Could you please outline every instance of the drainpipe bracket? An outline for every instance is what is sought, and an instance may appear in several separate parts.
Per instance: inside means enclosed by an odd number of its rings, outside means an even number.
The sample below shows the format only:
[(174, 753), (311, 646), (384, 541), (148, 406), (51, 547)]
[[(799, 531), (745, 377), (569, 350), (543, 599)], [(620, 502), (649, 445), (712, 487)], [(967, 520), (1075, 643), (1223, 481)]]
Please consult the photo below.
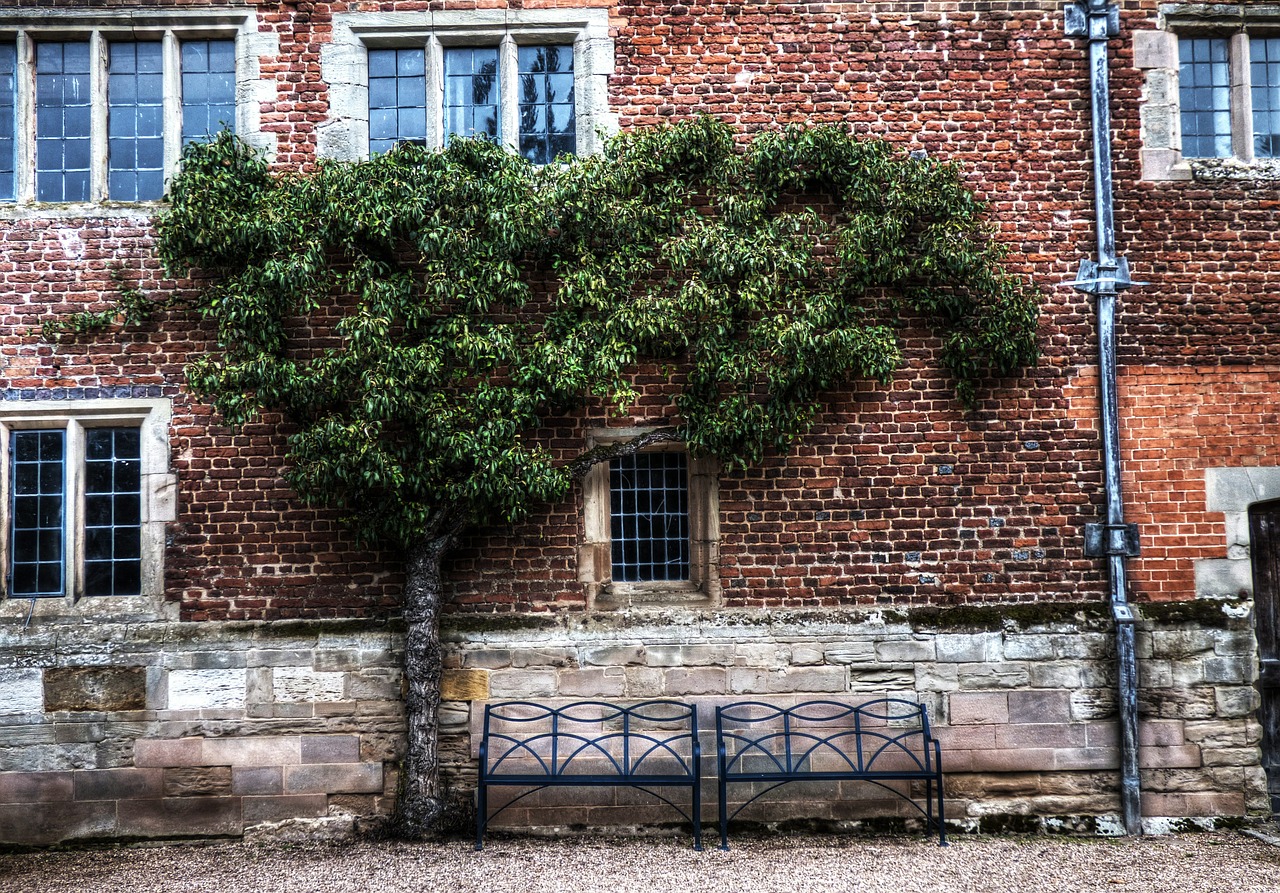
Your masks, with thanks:
[(1088, 259), (1082, 260), (1075, 279), (1071, 283), (1072, 287), (1081, 292), (1097, 295), (1102, 292), (1115, 293), (1136, 286), (1145, 285), (1149, 283), (1131, 280), (1129, 263), (1125, 257), (1116, 258), (1115, 266), (1103, 265)]
[(1118, 625), (1129, 625), (1136, 624), (1137, 618), (1131, 606), (1127, 603), (1113, 603), (1111, 606), (1113, 621)]
[(1106, 17), (1106, 37), (1116, 37), (1120, 31), (1120, 12), (1119, 7), (1104, 0), (1076, 0), (1065, 5), (1065, 35), (1071, 37), (1095, 37), (1091, 32), (1090, 19), (1101, 15)]
[(1136, 557), (1140, 555), (1140, 538), (1137, 524), (1117, 524), (1087, 523), (1084, 530), (1084, 553), (1086, 557)]

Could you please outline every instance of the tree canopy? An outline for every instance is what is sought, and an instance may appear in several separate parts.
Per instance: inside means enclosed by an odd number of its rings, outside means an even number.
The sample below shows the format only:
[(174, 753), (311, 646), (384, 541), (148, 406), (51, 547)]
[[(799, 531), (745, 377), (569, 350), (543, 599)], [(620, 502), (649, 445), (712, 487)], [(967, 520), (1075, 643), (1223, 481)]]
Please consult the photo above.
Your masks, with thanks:
[[(768, 451), (784, 452), (806, 429), (824, 394), (855, 377), (886, 379), (900, 363), (899, 320), (905, 314), (930, 322), (943, 340), (942, 361), (966, 402), (982, 377), (1010, 374), (1036, 358), (1037, 295), (1023, 281), (1006, 273), (979, 204), (953, 167), (824, 127), (759, 134), (742, 148), (727, 125), (703, 117), (667, 128), (635, 131), (613, 139), (603, 155), (538, 167), (484, 140), (454, 140), (441, 152), (408, 145), (361, 162), (322, 162), (314, 172), (278, 174), (231, 134), (186, 148), (159, 231), (159, 252), (171, 273), (201, 270), (211, 276), (195, 307), (216, 326), (219, 351), (191, 363), (188, 380), (233, 425), (273, 408), (299, 427), (291, 439), (286, 479), (306, 501), (338, 507), (364, 538), (406, 546), (450, 516), (474, 523), (517, 520), (538, 504), (561, 497), (572, 483), (571, 469), (529, 437), (546, 417), (595, 398), (626, 407), (635, 396), (629, 375), (643, 358), (669, 363), (685, 384), (673, 390), (679, 435), (694, 453), (714, 454), (729, 466), (754, 464)], [(93, 315), (61, 323), (64, 328), (92, 327)]]

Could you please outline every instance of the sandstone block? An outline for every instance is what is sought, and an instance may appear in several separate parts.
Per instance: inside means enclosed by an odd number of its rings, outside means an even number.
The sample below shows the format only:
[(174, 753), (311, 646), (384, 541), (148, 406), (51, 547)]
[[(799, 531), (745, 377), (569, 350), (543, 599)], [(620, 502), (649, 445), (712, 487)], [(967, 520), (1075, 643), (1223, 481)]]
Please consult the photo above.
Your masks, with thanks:
[[(402, 696), (402, 670), (388, 668), (373, 668), (360, 670), (347, 676), (346, 697), (353, 700), (372, 701), (397, 700)], [(450, 670), (445, 673), (462, 671)]]
[(383, 767), (381, 763), (362, 763), (316, 764), (285, 767), (284, 789), (287, 794), (333, 793), (374, 793), (383, 791)]
[(1055, 647), (1054, 636), (1041, 634), (1009, 634), (1004, 637), (1003, 646), (1003, 659), (1011, 660), (1045, 661), (1054, 659), (1057, 655)]
[(558, 694), (565, 697), (606, 698), (620, 697), (625, 694), (626, 678), (621, 667), (611, 666), (561, 670), (559, 675)]
[(490, 696), (494, 698), (543, 698), (556, 696), (557, 690), (557, 673), (553, 670), (536, 670), (510, 669), (510, 670), (492, 670), (490, 678)]
[(455, 669), (443, 671), (440, 694), (442, 700), (460, 701), (487, 700), (490, 695), (490, 671), (481, 669)]
[(1261, 738), (1259, 729), (1242, 719), (1204, 721), (1190, 720), (1184, 724), (1185, 741), (1199, 744), (1207, 750), (1228, 747), (1238, 747), (1258, 744)]
[(1120, 753), (1116, 748), (1070, 747), (1068, 748), (1054, 748), (1052, 767), (1057, 770), (1094, 770), (1115, 769), (1119, 767)]
[[(72, 773), (67, 771), (56, 772), (8, 772), (0, 773), (0, 803), (29, 803), (67, 801), (72, 799), (73, 793)], [(0, 835), (0, 840), (7, 839)]]
[(891, 662), (907, 662), (932, 661), (937, 659), (934, 637), (917, 639), (884, 641), (876, 644), (875, 649), (875, 654), (880, 661)]
[(662, 669), (655, 667), (636, 667), (632, 666), (624, 669), (627, 696), (637, 698), (652, 698), (664, 694), (665, 675)]
[(959, 688), (958, 671), (956, 665), (939, 663), (935, 664), (922, 663), (915, 666), (915, 688), (920, 691), (952, 691)]
[(976, 663), (959, 663), (959, 681), (962, 688), (971, 689), (1026, 688), (1031, 683), (1027, 664), (1016, 662), (1003, 662), (998, 664)]
[(913, 689), (915, 684), (915, 671), (909, 667), (881, 667), (873, 665), (849, 665), (849, 691), (859, 693), (880, 693), (892, 690), (904, 691)]
[(71, 772), (74, 789), (74, 798), (79, 801), (148, 799), (161, 796), (163, 788), (163, 769), (118, 768)]
[(1054, 661), (1048, 662), (1029, 663), (1028, 668), (1030, 685), (1034, 688), (1041, 689), (1075, 689), (1081, 687), (1083, 680), (1083, 675), (1079, 665), (1069, 662)]
[(35, 808), (28, 804), (0, 804), (0, 841), (24, 846), (49, 846), (77, 838), (110, 836), (115, 830), (116, 816), (116, 804), (111, 802), (71, 802), (58, 804), (57, 809)]
[(581, 654), (580, 661), (582, 665), (609, 666), (642, 665), (646, 664), (646, 650), (644, 645), (633, 645), (600, 647), (587, 649)]
[(203, 739), (193, 737), (175, 739), (162, 739), (140, 738), (134, 742), (134, 766), (141, 767), (192, 766), (201, 764)]
[(1062, 690), (1034, 690), (1032, 691), (1012, 691), (1008, 693), (1009, 719), (1010, 723), (1065, 723), (1071, 720), (1070, 693)]
[(1233, 656), (1229, 657), (1214, 656), (1206, 658), (1203, 662), (1203, 675), (1206, 682), (1213, 684), (1241, 684), (1251, 682), (1254, 676), (1255, 663), (1252, 657)]
[(767, 677), (768, 691), (778, 693), (799, 692), (812, 693), (845, 692), (849, 686), (845, 668), (829, 666), (791, 668), (793, 669), (771, 672)]
[(1139, 745), (1164, 746), (1175, 746), (1183, 744), (1185, 740), (1184, 724), (1180, 721), (1174, 720), (1145, 720), (1139, 722)]
[(257, 824), (278, 822), (293, 818), (320, 817), (327, 815), (329, 798), (323, 794), (307, 794), (301, 795), (267, 796), (245, 796), (242, 801), (243, 821), (246, 826)]
[(824, 654), (825, 662), (838, 665), (842, 664), (863, 663), (873, 660), (875, 656), (874, 642), (869, 641), (843, 643), (830, 645), (825, 648)]
[(202, 763), (206, 765), (229, 765), (235, 767), (248, 767), (298, 764), (301, 760), (299, 736), (279, 736), (275, 737), (240, 737), (204, 739), (202, 743)]
[(1260, 697), (1256, 689), (1251, 686), (1229, 687), (1220, 686), (1215, 689), (1215, 703), (1217, 716), (1224, 718), (1248, 716), (1255, 712), (1260, 705)]
[(463, 666), (472, 669), (499, 669), (511, 666), (511, 652), (506, 649), (478, 649), (466, 651), (463, 655)]
[(1086, 725), (1078, 723), (1041, 723), (1037, 724), (1021, 723), (1011, 719), (1010, 724), (996, 727), (996, 741), (999, 748), (1046, 748), (1085, 747), (1088, 743)]
[(936, 636), (934, 644), (938, 661), (951, 663), (998, 662), (1002, 657), (1002, 634), (997, 632), (964, 634), (941, 633)]
[(239, 795), (278, 795), (283, 793), (283, 768), (279, 766), (271, 767), (232, 767), (232, 793)]
[(215, 766), (213, 767), (176, 767), (163, 770), (163, 797), (223, 795), (232, 794), (232, 769), (228, 766)]
[(1082, 689), (1071, 691), (1069, 695), (1071, 719), (1078, 721), (1084, 721), (1114, 717), (1117, 709), (1115, 692), (1108, 689)]
[(146, 708), (146, 690), (147, 672), (145, 667), (69, 667), (47, 669), (44, 673), (44, 702), (46, 711), (94, 711), (105, 712), (142, 710)]
[(533, 667), (573, 667), (578, 665), (577, 654), (576, 650), (571, 648), (525, 648), (512, 650), (510, 658), (510, 665), (518, 668)]
[(729, 672), (719, 667), (700, 666), (698, 667), (676, 667), (662, 671), (663, 681), (662, 690), (665, 695), (672, 696), (705, 695), (710, 694), (724, 694), (730, 690)]
[(0, 669), (0, 691), (4, 691), (4, 697), (0, 701), (0, 715), (11, 714), (41, 713), (44, 709), (44, 695), (41, 670), (32, 668), (24, 669)]
[(791, 664), (799, 666), (807, 666), (820, 664), (824, 662), (824, 654), (820, 647), (804, 645), (793, 645), (791, 649)]
[(247, 679), (246, 670), (242, 668), (227, 669), (209, 669), (171, 670), (168, 675), (168, 709), (176, 711), (188, 711), (227, 708), (243, 708), (246, 702)]
[(1143, 792), (1141, 796), (1142, 813), (1147, 816), (1189, 817), (1200, 816), (1234, 816), (1243, 815), (1245, 811), (1244, 795), (1238, 792), (1228, 793), (1215, 792), (1211, 793), (1165, 793)]
[(302, 735), (300, 742), (300, 754), (302, 764), (321, 763), (359, 762), (360, 757), (359, 738), (354, 735)]
[(131, 799), (117, 803), (117, 824), (119, 833), (128, 836), (160, 837), (220, 835), (239, 834), (242, 828), (241, 797), (178, 797), (159, 799)]
[(320, 672), (307, 667), (277, 667), (272, 670), (274, 700), (279, 703), (292, 704), (343, 700), (346, 674), (342, 672)]
[(1009, 722), (1009, 713), (1008, 694), (1003, 692), (979, 693), (956, 692), (948, 696), (948, 722), (953, 725), (974, 724), (1004, 724)]
[(1169, 747), (1157, 747), (1151, 746), (1139, 748), (1139, 767), (1145, 769), (1184, 768), (1197, 768), (1202, 764), (1201, 749), (1195, 745), (1180, 745)]

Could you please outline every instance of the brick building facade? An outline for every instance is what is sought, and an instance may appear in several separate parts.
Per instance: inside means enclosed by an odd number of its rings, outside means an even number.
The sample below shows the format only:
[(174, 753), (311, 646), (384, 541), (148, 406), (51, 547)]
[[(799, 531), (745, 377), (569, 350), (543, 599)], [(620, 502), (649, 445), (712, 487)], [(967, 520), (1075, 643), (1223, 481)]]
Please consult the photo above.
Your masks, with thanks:
[[(571, 46), (574, 118), (529, 137), (594, 152), (601, 133), (707, 112), (749, 132), (797, 122), (837, 124), (957, 163), (989, 211), (1010, 266), (1043, 289), (1040, 362), (1021, 377), (990, 386), (970, 413), (957, 405), (928, 332), (906, 332), (908, 366), (889, 385), (863, 384), (834, 397), (797, 449), (744, 472), (700, 471), (706, 575), (690, 594), (622, 592), (594, 562), (593, 483), (514, 529), (474, 530), (448, 567), (447, 667), (441, 722), (447, 777), (462, 797), (474, 772), (476, 717), (486, 698), (681, 697), (708, 706), (747, 695), (777, 702), (896, 693), (929, 704), (942, 743), (953, 817), (965, 824), (1118, 829), (1120, 742), (1106, 560), (1084, 554), (1084, 525), (1105, 520), (1094, 299), (1070, 286), (1095, 237), (1086, 41), (1068, 34), (1058, 1), (613, 4), (609, 0), (384, 2), (0, 2), (0, 157), (0, 279), (0, 437), (5, 595), (0, 608), (0, 843), (34, 844), (98, 837), (234, 835), (267, 822), (298, 821), (337, 831), (372, 825), (390, 809), (403, 740), (397, 559), (359, 549), (331, 514), (300, 506), (279, 477), (285, 439), (273, 417), (233, 432), (186, 392), (181, 364), (211, 343), (201, 320), (174, 313), (137, 332), (50, 345), (40, 339), (40, 323), (135, 287), (151, 294), (194, 286), (166, 279), (153, 252), (154, 191), (198, 121), (230, 124), (283, 171), (365, 154), (383, 138), (442, 140), (455, 124), (449, 83), (493, 66), (495, 130), (517, 150), (515, 82), (526, 50)], [(1280, 247), (1275, 232), (1280, 127), (1280, 6), (1124, 0), (1109, 48), (1117, 245), (1142, 285), (1123, 293), (1116, 327), (1125, 520), (1138, 523), (1142, 553), (1129, 564), (1137, 643), (1141, 807), (1147, 830), (1269, 812), (1258, 677), (1276, 630), (1254, 629), (1255, 518), (1279, 495)], [(669, 815), (622, 793), (529, 799), (503, 817), (514, 826), (658, 824)], [(835, 796), (773, 803), (768, 817), (843, 822), (898, 814), (893, 803)], [(20, 464), (60, 470), (58, 521), (26, 521), (16, 502)], [(565, 458), (612, 431), (654, 423), (644, 400), (629, 418), (587, 417), (565, 424)], [(109, 531), (132, 545), (101, 557), (91, 506), (114, 499)], [(93, 461), (105, 448), (137, 481), (95, 490)], [(394, 97), (407, 83), (422, 106)]]

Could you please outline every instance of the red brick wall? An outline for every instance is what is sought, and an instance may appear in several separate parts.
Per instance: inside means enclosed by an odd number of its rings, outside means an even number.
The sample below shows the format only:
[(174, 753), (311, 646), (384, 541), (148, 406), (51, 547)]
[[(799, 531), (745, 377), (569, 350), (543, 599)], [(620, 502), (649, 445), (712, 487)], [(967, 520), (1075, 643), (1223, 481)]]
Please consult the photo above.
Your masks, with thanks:
[[(1090, 302), (1066, 286), (1081, 258), (1094, 254), (1084, 43), (1062, 36), (1062, 2), (1001, 2), (716, 3), (611, 5), (618, 59), (609, 97), (625, 128), (707, 111), (750, 131), (791, 122), (834, 122), (960, 163), (967, 181), (991, 203), (991, 218), (1013, 266), (1045, 290), (1041, 364), (1021, 379), (998, 384), (974, 414), (962, 414), (933, 360), (934, 343), (922, 334), (909, 339), (910, 366), (887, 390), (865, 385), (837, 397), (794, 454), (722, 480), (723, 592), (733, 605), (1066, 599), (1101, 597), (1100, 563), (1081, 556), (1081, 525), (1100, 515), (1096, 429), (1086, 376), (1096, 354)], [(1275, 382), (1232, 366), (1280, 360), (1279, 302), (1267, 284), (1280, 262), (1273, 230), (1274, 190), (1253, 186), (1138, 182), (1140, 72), (1132, 68), (1131, 29), (1154, 26), (1155, 0), (1125, 3), (1125, 35), (1113, 42), (1119, 249), (1153, 285), (1126, 295), (1120, 326), (1122, 358), (1167, 366), (1160, 396), (1133, 409), (1155, 415), (1210, 377), (1224, 395), (1234, 382)], [(168, 589), (191, 619), (343, 614), (382, 610), (394, 603), (399, 583), (394, 559), (357, 549), (330, 513), (302, 508), (278, 478), (284, 441), (271, 419), (240, 434), (211, 425), (206, 408), (177, 397), (173, 460), (182, 488), (167, 561)], [(0, 232), (0, 388), (24, 388), (146, 384), (180, 394), (182, 359), (205, 345), (198, 320), (177, 316), (145, 332), (54, 349), (39, 342), (33, 328), (51, 314), (93, 304), (114, 288), (107, 271), (115, 264), (147, 291), (172, 288), (157, 269), (147, 228), (126, 220), (21, 219)], [(575, 563), (581, 509), (573, 499), (541, 511), (519, 529), (478, 531), (449, 566), (458, 605), (467, 610), (541, 610), (582, 601)], [(298, 2), (260, 5), (262, 28), (282, 33), (280, 58), (262, 60), (262, 76), (276, 83), (278, 101), (262, 112), (282, 170), (309, 165), (329, 97), (318, 64), (332, 12), (361, 5)], [(1188, 494), (1183, 522), (1154, 506), (1144, 463), (1158, 463), (1129, 439), (1136, 487), (1132, 520), (1153, 522), (1134, 579), (1143, 594), (1188, 598), (1186, 549), (1212, 551), (1214, 531)], [(554, 434), (566, 455), (580, 445), (583, 425), (567, 420)], [(427, 3), (377, 3), (369, 9), (424, 9)], [(1202, 370), (1190, 384), (1177, 373), (1188, 362)], [(1135, 423), (1162, 427), (1151, 415), (1135, 415)], [(445, 1), (434, 8), (467, 8), (478, 4)]]

